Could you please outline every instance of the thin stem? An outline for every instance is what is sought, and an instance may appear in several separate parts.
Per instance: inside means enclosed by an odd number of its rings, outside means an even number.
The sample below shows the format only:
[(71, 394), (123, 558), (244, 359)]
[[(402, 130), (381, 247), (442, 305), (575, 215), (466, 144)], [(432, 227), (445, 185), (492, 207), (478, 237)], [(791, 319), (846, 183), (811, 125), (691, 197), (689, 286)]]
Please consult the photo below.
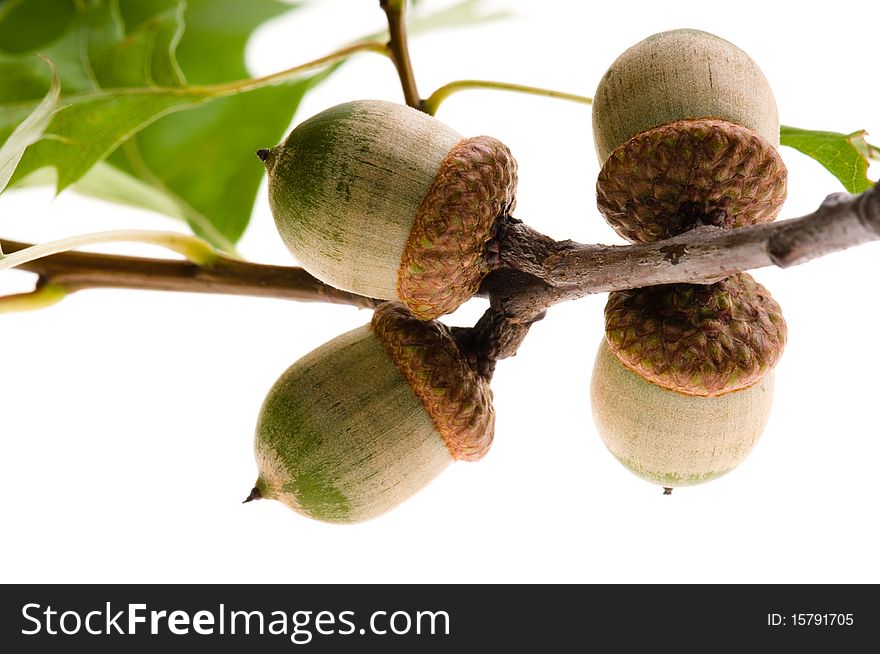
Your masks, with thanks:
[(418, 92), (409, 52), (405, 20), (406, 6), (405, 0), (380, 0), (380, 6), (385, 13), (388, 22), (390, 38), (387, 47), (398, 72), (406, 104), (411, 107), (421, 109), (421, 99)]
[(45, 308), (59, 302), (68, 294), (67, 290), (58, 284), (46, 283), (37, 287), (34, 291), (4, 296), (0, 296), (0, 313), (8, 313), (35, 310)]
[(182, 255), (195, 264), (205, 267), (210, 266), (220, 255), (207, 243), (196, 237), (172, 232), (163, 232), (140, 230), (116, 230), (75, 236), (47, 243), (31, 246), (0, 258), (0, 271), (12, 268), (53, 255), (87, 246), (99, 244), (127, 242), (132, 243), (142, 243), (160, 246)]
[[(78, 93), (73, 93), (64, 97), (65, 105), (91, 100), (100, 97), (134, 94), (142, 95), (152, 93), (190, 97), (202, 100), (209, 98), (221, 97), (285, 82), (297, 78), (304, 72), (342, 60), (357, 52), (374, 52), (390, 56), (388, 45), (375, 41), (364, 41), (341, 49), (319, 58), (294, 67), (264, 76), (208, 85), (192, 85), (181, 87), (158, 86), (99, 89)], [(21, 102), (4, 103), (7, 109), (32, 110), (36, 105), (35, 101), (30, 100)]]
[[(375, 308), (381, 301), (336, 289), (321, 282), (300, 268), (258, 264), (218, 256), (210, 267), (202, 267), (191, 262), (171, 259), (158, 259), (80, 252), (63, 252), (21, 264), (18, 268), (37, 274), (43, 286), (50, 284), (64, 289), (68, 293), (86, 289), (105, 288), (123, 288), (165, 291), (236, 295), (343, 304), (364, 308)], [(8, 253), (30, 249), (29, 244), (0, 239), (0, 244)]]
[(491, 382), (497, 361), (515, 355), (526, 336), (532, 323), (543, 318), (543, 313), (530, 322), (519, 322), (512, 320), (498, 307), (490, 306), (476, 324), (469, 328), (453, 327), (451, 331), (462, 353), (479, 375)]
[(483, 90), (494, 90), (520, 93), (553, 98), (590, 105), (592, 104), (592, 98), (560, 91), (538, 87), (502, 82), (483, 80), (459, 80), (447, 84), (434, 91), (423, 103), (423, 111), (431, 115), (435, 115), (441, 103), (452, 95), (461, 91), (478, 89)]
[(389, 56), (389, 48), (386, 44), (376, 41), (364, 41), (340, 49), (311, 61), (280, 71), (264, 76), (225, 83), (199, 86), (188, 86), (187, 89), (197, 93), (206, 93), (217, 94), (241, 92), (256, 88), (260, 88), (275, 83), (282, 83), (298, 77), (303, 73), (313, 69), (337, 62), (359, 52), (373, 52)]

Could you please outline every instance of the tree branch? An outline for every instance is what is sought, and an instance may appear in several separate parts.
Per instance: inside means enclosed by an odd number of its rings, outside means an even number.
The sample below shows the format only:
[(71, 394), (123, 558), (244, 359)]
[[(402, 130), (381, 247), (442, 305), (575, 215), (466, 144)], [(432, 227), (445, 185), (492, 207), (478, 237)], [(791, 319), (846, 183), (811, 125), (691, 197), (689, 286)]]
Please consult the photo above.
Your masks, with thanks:
[(654, 243), (623, 246), (584, 245), (569, 241), (555, 241), (515, 221), (508, 225), (501, 244), (500, 256), (502, 266), (528, 274), (531, 278), (512, 287), (496, 279), (484, 285), (486, 292), (497, 296), (506, 315), (514, 321), (529, 322), (555, 303), (579, 298), (589, 294), (664, 284), (681, 283), (709, 284), (739, 272), (768, 266), (789, 267), (844, 249), (880, 239), (880, 189), (879, 185), (857, 196), (841, 193), (828, 196), (817, 211), (799, 218), (735, 229), (700, 227), (670, 239)]
[(406, 7), (406, 0), (380, 0), (380, 6), (385, 13), (388, 22), (390, 38), (388, 44), (388, 49), (399, 75), (406, 104), (411, 107), (422, 110), (422, 101), (418, 92), (409, 53), (405, 19)]
[[(364, 308), (374, 308), (380, 301), (333, 288), (316, 279), (301, 268), (258, 264), (220, 257), (211, 266), (201, 266), (185, 261), (75, 252), (64, 252), (23, 264), (17, 268), (36, 273), (39, 277), (38, 286), (50, 285), (64, 289), (67, 293), (90, 288), (127, 288), (153, 290), (240, 295), (343, 304)], [(5, 240), (0, 240), (4, 252), (10, 253), (26, 248), (29, 244)]]
[[(455, 337), (480, 374), (491, 377), (496, 360), (514, 355), (530, 328), (552, 305), (596, 293), (670, 283), (711, 283), (738, 272), (773, 265), (784, 268), (880, 238), (880, 185), (857, 196), (838, 194), (829, 196), (815, 212), (800, 218), (736, 229), (701, 227), (662, 242), (620, 246), (584, 245), (569, 241), (555, 241), (510, 218), (500, 240), (500, 267), (486, 277), (478, 295), (490, 298), (490, 308), (473, 328), (454, 328)], [(300, 268), (258, 264), (220, 257), (210, 265), (201, 266), (185, 261), (75, 252), (62, 252), (19, 266), (39, 275), (38, 289), (49, 285), (57, 296), (87, 288), (125, 288), (241, 295), (344, 304), (372, 309), (382, 301), (357, 295), (326, 285)], [(41, 307), (41, 298), (14, 297), (9, 302), (9, 311), (23, 304)], [(29, 245), (0, 239), (4, 252), (15, 252)]]

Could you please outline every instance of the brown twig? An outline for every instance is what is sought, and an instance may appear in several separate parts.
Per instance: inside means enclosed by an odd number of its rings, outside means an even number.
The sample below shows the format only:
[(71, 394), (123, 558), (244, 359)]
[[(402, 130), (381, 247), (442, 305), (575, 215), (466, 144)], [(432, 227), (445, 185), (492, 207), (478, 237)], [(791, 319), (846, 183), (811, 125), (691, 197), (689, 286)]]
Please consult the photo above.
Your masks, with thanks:
[[(38, 285), (51, 284), (69, 293), (90, 288), (118, 288), (240, 295), (343, 304), (364, 308), (374, 308), (380, 301), (337, 289), (323, 283), (300, 268), (258, 264), (221, 257), (210, 267), (203, 267), (185, 261), (75, 252), (67, 252), (45, 257), (22, 265), (18, 268), (36, 273), (39, 278)], [(26, 248), (28, 244), (0, 239), (4, 253), (10, 253)]]
[(841, 193), (828, 196), (817, 211), (799, 218), (735, 229), (698, 228), (667, 240), (654, 243), (623, 246), (584, 245), (568, 241), (555, 241), (516, 221), (507, 227), (500, 254), (502, 266), (528, 274), (513, 286), (503, 279), (488, 279), (483, 289), (496, 297), (506, 316), (514, 321), (529, 322), (556, 303), (579, 298), (589, 294), (664, 284), (681, 283), (709, 284), (739, 272), (768, 266), (789, 267), (844, 249), (880, 239), (880, 189), (879, 185), (857, 196)]
[(411, 107), (422, 110), (422, 100), (418, 92), (409, 52), (405, 19), (406, 7), (406, 0), (380, 0), (380, 6), (385, 13), (388, 23), (390, 38), (388, 44), (389, 51), (398, 73), (406, 104)]
[[(485, 278), (479, 294), (491, 299), (491, 308), (469, 336), (456, 336), (482, 357), (493, 360), (514, 354), (529, 325), (542, 317), (544, 311), (555, 304), (596, 293), (670, 283), (709, 283), (741, 271), (773, 265), (785, 268), (844, 249), (880, 239), (880, 185), (859, 195), (836, 194), (828, 197), (815, 212), (799, 218), (737, 229), (699, 228), (667, 240), (649, 244), (619, 246), (585, 245), (567, 241), (555, 241), (513, 220), (508, 226), (500, 250), (501, 267)], [(221, 257), (209, 268), (182, 261), (75, 252), (47, 256), (19, 267), (38, 274), (41, 285), (50, 283), (69, 292), (90, 288), (128, 288), (241, 295), (345, 304), (373, 309), (380, 301), (336, 289), (317, 280), (301, 268), (258, 264)], [(0, 239), (4, 252), (12, 253), (29, 245)]]
[[(670, 283), (710, 283), (741, 271), (773, 265), (784, 268), (880, 238), (880, 185), (860, 195), (836, 194), (828, 197), (816, 211), (800, 218), (736, 229), (700, 228), (658, 243), (619, 246), (589, 245), (551, 239), (513, 220), (508, 226), (500, 250), (501, 267), (485, 278), (479, 293), (491, 300), (490, 308), (473, 328), (455, 328), (455, 336), (479, 373), (491, 378), (496, 360), (515, 355), (529, 328), (552, 305), (596, 293)], [(256, 264), (222, 257), (208, 268), (182, 261), (87, 253), (69, 252), (50, 256), (20, 266), (39, 275), (39, 284), (70, 292), (90, 288), (128, 288), (242, 295), (346, 304), (363, 308), (374, 308), (380, 301), (329, 287), (300, 268)], [(5, 252), (20, 250), (28, 245), (6, 240), (0, 241)]]
[(452, 328), (452, 333), (463, 353), (477, 372), (487, 380), (491, 380), (498, 360), (515, 355), (533, 323), (543, 318), (543, 313), (529, 322), (513, 321), (505, 315), (501, 309), (495, 306), (491, 306), (472, 328)]

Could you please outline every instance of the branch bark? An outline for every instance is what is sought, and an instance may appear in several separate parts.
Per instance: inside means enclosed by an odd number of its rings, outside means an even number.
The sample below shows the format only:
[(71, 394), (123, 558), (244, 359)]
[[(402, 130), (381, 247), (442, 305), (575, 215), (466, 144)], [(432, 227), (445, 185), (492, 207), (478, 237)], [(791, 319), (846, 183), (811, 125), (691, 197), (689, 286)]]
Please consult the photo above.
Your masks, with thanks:
[[(352, 305), (361, 308), (375, 308), (381, 301), (340, 290), (325, 284), (301, 268), (258, 264), (221, 257), (210, 267), (204, 267), (185, 261), (75, 252), (65, 252), (23, 264), (18, 268), (35, 273), (39, 276), (38, 286), (50, 284), (63, 289), (68, 293), (89, 288), (123, 288), (268, 297), (310, 302), (323, 302)], [(3, 251), (9, 253), (26, 248), (29, 244), (0, 239)]]
[[(478, 294), (490, 298), (490, 308), (475, 327), (455, 329), (456, 337), (483, 375), (491, 376), (495, 360), (514, 355), (530, 327), (552, 305), (596, 293), (670, 283), (708, 284), (739, 272), (773, 265), (785, 268), (880, 238), (880, 184), (860, 195), (837, 194), (829, 196), (816, 211), (800, 218), (736, 229), (698, 228), (674, 238), (654, 243), (620, 246), (588, 245), (554, 240), (510, 218), (500, 242), (500, 268), (487, 275)], [(345, 304), (362, 308), (375, 308), (381, 301), (329, 287), (300, 268), (258, 264), (221, 257), (208, 268), (184, 261), (74, 252), (51, 255), (19, 267), (38, 274), (40, 287), (49, 284), (68, 293), (89, 288), (126, 288), (240, 295)], [(14, 252), (29, 245), (0, 239), (4, 252)]]
[(498, 295), (505, 314), (513, 321), (528, 322), (554, 304), (596, 293), (672, 283), (710, 284), (738, 272), (769, 266), (790, 267), (844, 249), (880, 239), (880, 189), (879, 185), (857, 196), (842, 193), (830, 195), (815, 212), (799, 218), (735, 229), (700, 227), (670, 239), (654, 243), (623, 246), (584, 245), (569, 241), (555, 241), (514, 220), (507, 228), (500, 249), (501, 266), (529, 274), (532, 280), (520, 280), (517, 287), (491, 279), (486, 291)]
[(518, 322), (507, 317), (501, 308), (493, 304), (473, 327), (467, 328), (453, 327), (451, 331), (462, 352), (468, 359), (471, 366), (487, 380), (491, 380), (498, 360), (514, 356), (527, 335), (529, 329), (533, 323), (543, 318), (541, 314), (529, 322)]

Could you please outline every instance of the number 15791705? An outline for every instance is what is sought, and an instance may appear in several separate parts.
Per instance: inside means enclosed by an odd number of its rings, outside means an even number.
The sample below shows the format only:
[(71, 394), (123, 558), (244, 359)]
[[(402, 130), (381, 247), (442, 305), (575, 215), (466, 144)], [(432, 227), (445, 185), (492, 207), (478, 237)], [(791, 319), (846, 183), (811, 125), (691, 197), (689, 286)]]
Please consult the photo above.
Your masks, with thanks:
[(795, 613), (789, 614), (767, 613), (767, 622), (768, 626), (852, 626), (854, 623), (854, 614), (850, 613)]

